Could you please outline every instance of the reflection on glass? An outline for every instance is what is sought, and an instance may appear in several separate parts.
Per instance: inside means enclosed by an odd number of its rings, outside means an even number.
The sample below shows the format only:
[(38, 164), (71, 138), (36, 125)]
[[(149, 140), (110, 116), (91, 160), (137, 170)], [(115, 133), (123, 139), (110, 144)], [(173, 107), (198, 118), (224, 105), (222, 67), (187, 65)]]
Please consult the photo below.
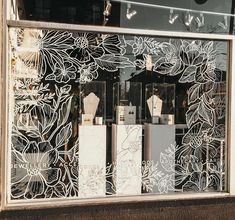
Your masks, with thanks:
[[(112, 140), (111, 129), (113, 122), (113, 95), (119, 96), (120, 106), (126, 105), (130, 107), (139, 106), (136, 110), (142, 124), (125, 126), (120, 144), (123, 148), (118, 157), (128, 158), (119, 170), (125, 171), (125, 178), (134, 179), (141, 177), (142, 193), (166, 193), (192, 191), (221, 191), (226, 190), (226, 132), (227, 92), (226, 88), (228, 51), (227, 42), (190, 39), (173, 39), (127, 35), (113, 35), (109, 34), (9, 28), (9, 36), (11, 49), (10, 58), (11, 63), (9, 84), (13, 95), (9, 102), (11, 123), (11, 145), (8, 150), (11, 154), (11, 177), (8, 181), (10, 188), (9, 198), (13, 200), (57, 198), (80, 198), (79, 176), (81, 173), (92, 178), (87, 181), (83, 188), (96, 189), (105, 178), (106, 184), (105, 195), (116, 195), (117, 183), (126, 183), (128, 189), (128, 181), (122, 180), (117, 173), (117, 165), (111, 155), (119, 152), (112, 152)], [(107, 127), (106, 150), (107, 169), (87, 169), (91, 164), (86, 164), (83, 171), (79, 164), (81, 160), (80, 144), (79, 118), (84, 108), (80, 94), (81, 90), (85, 92), (83, 99), (93, 92), (95, 98), (102, 107), (100, 112), (98, 105), (95, 116), (107, 118), (103, 122)], [(156, 124), (145, 119), (146, 102), (134, 100), (145, 100), (145, 89), (149, 83), (153, 85), (159, 85), (159, 97), (162, 101), (162, 111), (166, 114), (175, 114), (175, 121), (171, 124), (158, 124), (155, 128), (162, 132), (160, 139), (152, 132), (153, 147), (161, 141), (168, 144), (162, 146), (160, 151), (152, 151), (155, 159), (142, 160), (142, 164), (133, 164), (135, 152), (144, 152), (143, 158), (147, 158), (142, 144), (149, 138), (147, 130), (143, 133), (142, 128), (147, 122), (151, 128)], [(130, 106), (129, 102), (120, 103), (122, 92), (113, 90), (114, 86), (119, 84), (125, 80), (127, 100), (133, 100)], [(173, 92), (161, 88), (162, 85), (174, 85), (175, 103), (171, 101), (164, 107), (166, 98), (172, 100)], [(103, 90), (92, 86), (101, 81), (102, 86), (106, 81), (106, 99), (103, 95)], [(92, 137), (89, 141), (89, 156), (97, 157), (92, 152)], [(136, 89), (132, 91), (129, 85), (137, 85)], [(27, 44), (29, 38), (32, 46)], [(151, 55), (151, 66), (148, 60)], [(137, 169), (139, 173), (131, 172)], [(171, 140), (167, 134), (171, 134)], [(169, 132), (170, 126), (173, 131)]]
[[(76, 1), (70, 0), (66, 1), (60, 0), (14, 0), (9, 8), (10, 19), (15, 20), (48, 21), (53, 22), (79, 24), (90, 25), (97, 25), (148, 29), (155, 30), (178, 31), (212, 33), (219, 33), (232, 34), (233, 19), (231, 19), (233, 15), (227, 16), (233, 11), (232, 6), (232, 0), (227, 0), (226, 2), (222, 2), (219, 0), (210, 0), (203, 2), (183, 0), (179, 1), (133, 1), (109, 0), (103, 1), (89, 0), (91, 1), (82, 0)], [(181, 8), (182, 10), (176, 9)]]

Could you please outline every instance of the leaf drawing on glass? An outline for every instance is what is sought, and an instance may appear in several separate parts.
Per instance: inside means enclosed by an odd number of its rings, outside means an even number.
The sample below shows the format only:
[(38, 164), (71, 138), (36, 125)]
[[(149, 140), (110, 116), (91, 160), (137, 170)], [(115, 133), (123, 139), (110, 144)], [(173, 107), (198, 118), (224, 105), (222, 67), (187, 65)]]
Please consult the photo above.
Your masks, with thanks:
[(164, 175), (165, 174), (160, 171), (158, 171), (158, 164), (154, 164), (154, 161), (143, 161), (142, 164), (142, 171), (141, 169), (142, 177), (142, 184), (143, 190), (146, 190), (146, 192), (151, 192), (153, 191), (153, 187), (156, 185), (160, 178), (162, 178)]
[(57, 184), (59, 177), (60, 179), (61, 172), (59, 168), (53, 168), (49, 165), (56, 163), (58, 159), (58, 152), (51, 146), (49, 142), (38, 142), (40, 143), (33, 142), (29, 142), (25, 147), (25, 149), (21, 152), (16, 150), (12, 150), (12, 156), (13, 170), (18, 174), (13, 176), (12, 177), (12, 182), (11, 186), (12, 198), (19, 198), (23, 197), (27, 199), (32, 199), (39, 196), (43, 196), (45, 190), (48, 186), (52, 186)]
[[(146, 192), (153, 192), (156, 187), (159, 193), (168, 193), (172, 191), (204, 191), (210, 189), (218, 190), (224, 187), (224, 160), (221, 155), (225, 146), (226, 88), (224, 81), (223, 71), (218, 69), (218, 58), (217, 43), (212, 41), (167, 39), (140, 36), (90, 33), (76, 31), (72, 32), (32, 29), (10, 28), (10, 67), (11, 75), (9, 84), (14, 94), (11, 104), (15, 115), (12, 121), (11, 136), (11, 199), (28, 199), (74, 197), (79, 197), (79, 138), (77, 126), (77, 115), (72, 112), (73, 100), (76, 96), (76, 87), (80, 84), (85, 84), (95, 80), (99, 80), (100, 74), (115, 74), (121, 70), (130, 68), (135, 70), (135, 75), (142, 71), (148, 70), (161, 77), (171, 77), (179, 83), (188, 85), (188, 108), (185, 116), (187, 127), (180, 146), (173, 144), (160, 153), (158, 161), (143, 161), (141, 167), (142, 188)], [(124, 159), (141, 150), (141, 142), (142, 136), (135, 133), (140, 133), (128, 125), (126, 129), (127, 136), (122, 145), (122, 150), (119, 155)], [(116, 194), (116, 179), (117, 164), (107, 164), (106, 171), (106, 183), (107, 195)], [(103, 178), (101, 170), (89, 169), (93, 174), (92, 179), (86, 183), (87, 189), (95, 188)], [(134, 160), (126, 160), (124, 169), (128, 178), (133, 174), (130, 168)]]

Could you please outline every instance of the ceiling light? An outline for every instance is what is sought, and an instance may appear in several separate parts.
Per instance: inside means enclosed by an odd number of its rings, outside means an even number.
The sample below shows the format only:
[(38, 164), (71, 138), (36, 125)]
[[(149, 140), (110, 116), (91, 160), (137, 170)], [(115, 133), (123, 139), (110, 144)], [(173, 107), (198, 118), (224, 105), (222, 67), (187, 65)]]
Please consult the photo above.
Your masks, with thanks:
[(105, 17), (103, 21), (103, 26), (105, 26), (109, 20), (109, 18)]
[(128, 4), (127, 6), (127, 10), (126, 15), (127, 19), (129, 19), (130, 20), (133, 16), (137, 14), (137, 11), (135, 10), (131, 10), (131, 4)]
[(174, 14), (173, 9), (170, 9), (169, 22), (171, 24), (173, 24), (178, 17), (179, 15), (178, 14)]
[(218, 25), (224, 29), (226, 30), (228, 27), (228, 20), (227, 16), (224, 16), (223, 22), (219, 22)]
[(193, 18), (192, 14), (191, 16), (189, 12), (187, 12), (185, 16), (185, 24), (186, 26), (190, 26), (191, 22), (192, 23)]
[(197, 22), (197, 27), (200, 28), (204, 26), (205, 22), (204, 19), (205, 21), (203, 13), (200, 13), (200, 16), (198, 16), (195, 18), (196, 24)]

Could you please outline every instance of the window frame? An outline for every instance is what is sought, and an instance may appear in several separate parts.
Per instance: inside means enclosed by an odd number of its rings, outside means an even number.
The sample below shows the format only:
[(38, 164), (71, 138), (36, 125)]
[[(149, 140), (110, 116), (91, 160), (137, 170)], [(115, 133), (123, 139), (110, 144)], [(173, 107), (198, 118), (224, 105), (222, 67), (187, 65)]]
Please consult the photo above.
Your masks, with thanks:
[[(194, 199), (213, 198), (222, 198), (231, 196), (235, 196), (235, 136), (231, 135), (235, 133), (235, 93), (233, 96), (232, 91), (235, 91), (235, 64), (235, 41), (235, 36), (229, 35), (208, 34), (181, 32), (160, 31), (156, 30), (135, 29), (114, 27), (83, 25), (56, 23), (50, 22), (27, 21), (23, 20), (19, 21), (11, 20), (7, 20), (7, 6), (8, 2), (4, 4), (4, 0), (3, 3), (2, 45), (3, 45), (2, 50), (1, 84), (0, 90), (1, 98), (0, 102), (1, 106), (1, 146), (2, 144), (1, 153), (1, 210), (43, 208), (48, 208), (57, 206), (62, 207), (76, 205), (80, 206), (89, 205), (101, 205), (119, 203), (135, 203), (151, 201), (178, 200)], [(167, 195), (158, 195), (150, 194), (146, 195), (120, 196), (114, 196), (101, 198), (81, 199), (66, 198), (62, 199), (47, 199), (39, 201), (15, 201), (11, 203), (7, 201), (8, 189), (7, 185), (10, 174), (8, 166), (8, 149), (10, 137), (9, 136), (8, 114), (9, 110), (8, 95), (9, 88), (8, 87), (8, 67), (9, 63), (8, 58), (8, 27), (14, 27), (44, 29), (67, 31), (82, 31), (98, 33), (125, 34), (135, 34), (144, 36), (184, 38), (192, 38), (208, 40), (223, 40), (228, 42), (229, 56), (228, 62), (227, 87), (228, 94), (227, 105), (227, 110), (228, 116), (226, 120), (227, 124), (226, 128), (227, 154), (227, 192), (220, 192), (186, 193)], [(51, 204), (52, 201), (57, 203)]]

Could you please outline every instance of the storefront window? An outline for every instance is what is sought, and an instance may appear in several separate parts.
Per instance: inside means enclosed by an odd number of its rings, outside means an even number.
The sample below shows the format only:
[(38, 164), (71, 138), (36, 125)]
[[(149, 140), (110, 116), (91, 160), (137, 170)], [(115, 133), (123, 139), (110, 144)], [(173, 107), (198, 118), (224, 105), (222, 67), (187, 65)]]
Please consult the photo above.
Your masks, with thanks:
[(227, 191), (227, 125), (228, 99), (227, 82), (228, 42), (224, 41), (151, 37), (136, 35), (126, 35), (19, 28), (9, 28), (10, 51), (9, 88), (9, 155), (10, 159), (8, 169), (11, 174), (8, 180), (9, 191), (8, 200), (12, 202), (22, 200), (31, 200), (53, 198), (88, 198), (148, 194), (166, 194), (170, 193)]
[(81, 0), (77, 1), (71, 0), (64, 1), (60, 0), (13, 0), (9, 19), (16, 20), (25, 20), (75, 24), (103, 26), (112, 26), (126, 28), (147, 29), (156, 30), (173, 31), (190, 32), (213, 33), (233, 34), (233, 18), (234, 10), (232, 4), (232, 0), (228, 0), (224, 2), (217, 0), (208, 0), (204, 1), (190, 0), (170, 1), (162, 0), (157, 2), (153, 0), (144, 1), (114, 0), (96, 1), (98, 0)]

